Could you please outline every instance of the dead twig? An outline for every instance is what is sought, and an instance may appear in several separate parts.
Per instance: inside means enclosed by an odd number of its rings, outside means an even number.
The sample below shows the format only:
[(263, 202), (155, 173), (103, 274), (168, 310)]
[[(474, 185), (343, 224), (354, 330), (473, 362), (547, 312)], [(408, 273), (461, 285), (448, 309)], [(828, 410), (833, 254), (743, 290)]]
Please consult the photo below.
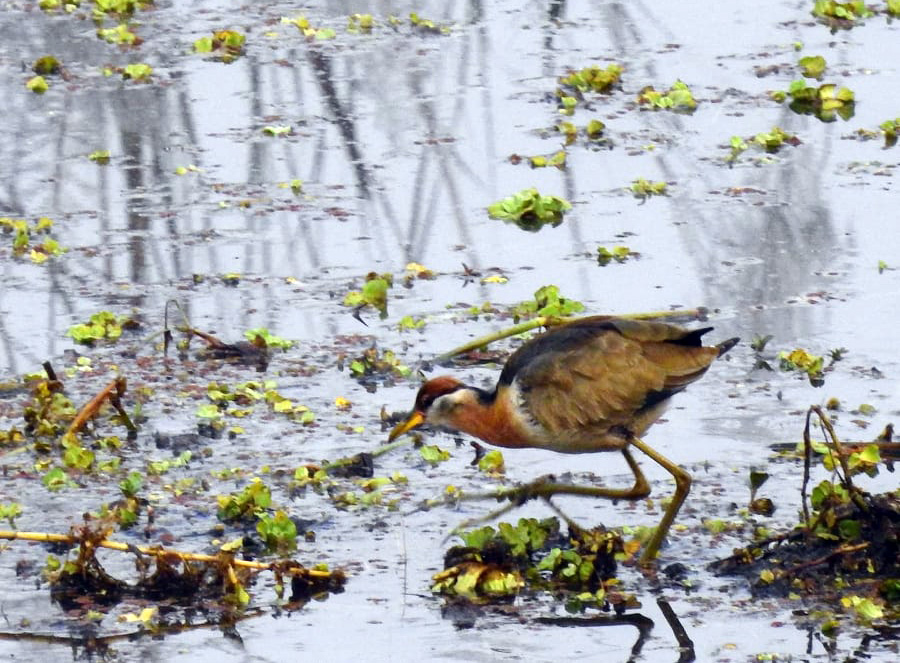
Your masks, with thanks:
[(121, 403), (121, 397), (126, 389), (126, 379), (120, 376), (114, 379), (86, 404), (81, 409), (71, 423), (64, 436), (65, 439), (80, 432), (91, 418), (97, 415), (104, 402), (108, 401), (116, 410), (123, 420), (124, 424), (130, 433), (136, 433), (137, 428), (128, 415)]

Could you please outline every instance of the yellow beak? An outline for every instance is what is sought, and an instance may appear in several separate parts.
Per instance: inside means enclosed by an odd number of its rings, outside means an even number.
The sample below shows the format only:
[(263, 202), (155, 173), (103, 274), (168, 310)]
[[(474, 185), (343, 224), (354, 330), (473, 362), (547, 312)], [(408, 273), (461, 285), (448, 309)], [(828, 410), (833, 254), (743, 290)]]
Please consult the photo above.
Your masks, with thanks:
[(402, 422), (393, 428), (389, 435), (388, 441), (391, 442), (405, 433), (423, 424), (425, 420), (425, 415), (419, 411), (415, 411), (403, 422)]

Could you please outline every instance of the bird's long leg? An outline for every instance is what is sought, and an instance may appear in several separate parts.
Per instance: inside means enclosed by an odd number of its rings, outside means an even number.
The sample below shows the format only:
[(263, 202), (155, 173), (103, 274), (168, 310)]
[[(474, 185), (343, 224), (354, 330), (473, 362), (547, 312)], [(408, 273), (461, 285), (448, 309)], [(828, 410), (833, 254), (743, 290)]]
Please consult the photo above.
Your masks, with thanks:
[[(547, 501), (554, 495), (570, 495), (605, 498), (615, 500), (620, 499), (635, 500), (644, 498), (650, 494), (650, 487), (641, 469), (628, 448), (623, 448), (622, 453), (634, 476), (634, 485), (627, 489), (619, 489), (596, 486), (586, 486), (558, 483), (547, 477), (543, 477), (526, 484), (488, 494), (476, 494), (464, 495), (456, 500), (470, 500), (491, 498), (510, 501), (506, 505), (483, 516), (463, 521), (450, 534), (457, 533), (464, 529), (490, 521), (514, 509), (531, 499), (539, 497)], [(563, 517), (569, 525), (581, 529), (567, 517)], [(559, 514), (561, 513), (556, 506), (550, 503), (551, 507)], [(431, 502), (425, 508), (435, 505)]]
[(676, 489), (671, 501), (662, 519), (656, 528), (641, 557), (641, 564), (649, 564), (654, 560), (662, 543), (690, 490), (692, 478), (688, 472), (663, 456), (647, 445), (640, 439), (633, 436), (629, 442), (672, 474), (676, 483)]
[(536, 497), (546, 498), (556, 495), (571, 495), (604, 498), (614, 500), (622, 499), (629, 500), (637, 500), (646, 497), (650, 494), (650, 486), (638, 464), (633, 457), (628, 448), (622, 448), (622, 453), (634, 476), (634, 483), (632, 487), (626, 489), (610, 488), (600, 486), (580, 485), (558, 483), (547, 477), (541, 477), (529, 483), (495, 493), (494, 497), (498, 499), (507, 499), (521, 503)]

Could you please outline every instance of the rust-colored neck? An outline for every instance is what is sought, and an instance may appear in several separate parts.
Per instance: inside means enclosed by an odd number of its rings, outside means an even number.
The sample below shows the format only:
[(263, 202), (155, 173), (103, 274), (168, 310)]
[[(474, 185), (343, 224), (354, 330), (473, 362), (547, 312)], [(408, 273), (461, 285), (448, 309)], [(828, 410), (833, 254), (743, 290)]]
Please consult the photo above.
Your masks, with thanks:
[(496, 446), (514, 448), (533, 446), (529, 441), (527, 431), (522, 425), (522, 416), (515, 410), (516, 406), (512, 403), (507, 389), (501, 387), (494, 399), (487, 403), (480, 399), (474, 390), (466, 390), (470, 392), (453, 413), (452, 418), (448, 423), (459, 430), (470, 434)]

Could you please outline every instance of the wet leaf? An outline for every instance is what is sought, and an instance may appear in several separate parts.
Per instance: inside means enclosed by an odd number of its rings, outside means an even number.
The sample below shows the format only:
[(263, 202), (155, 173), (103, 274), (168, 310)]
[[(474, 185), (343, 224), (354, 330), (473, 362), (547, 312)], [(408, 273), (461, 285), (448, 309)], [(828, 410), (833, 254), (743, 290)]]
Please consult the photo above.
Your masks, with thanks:
[(809, 377), (811, 383), (815, 386), (821, 386), (823, 379), (824, 357), (813, 355), (801, 348), (790, 351), (781, 351), (778, 355), (781, 369), (787, 371), (797, 371), (806, 373)]
[(563, 134), (565, 139), (565, 145), (570, 145), (576, 140), (577, 134), (577, 126), (570, 122), (564, 121), (555, 126), (556, 130)]
[(292, 134), (293, 130), (291, 126), (276, 126), (271, 125), (263, 127), (262, 132), (267, 135), (276, 137), (280, 136), (287, 136)]
[(344, 306), (355, 308), (370, 306), (378, 310), (382, 319), (387, 317), (388, 290), (393, 282), (390, 274), (378, 275), (372, 271), (366, 276), (366, 280), (361, 291), (354, 291), (348, 292), (343, 301)]
[(107, 165), (110, 160), (110, 150), (98, 150), (93, 152), (88, 155), (88, 159), (97, 163), (101, 165)]
[(560, 83), (565, 86), (573, 87), (582, 92), (588, 92), (609, 93), (620, 81), (623, 68), (616, 64), (610, 64), (604, 69), (594, 64), (578, 71), (573, 71), (567, 76), (560, 79)]
[(43, 76), (44, 75), (55, 75), (60, 73), (61, 68), (61, 64), (57, 58), (51, 55), (47, 55), (36, 59), (32, 66), (32, 71), (36, 74)]
[(522, 302), (514, 307), (512, 311), (516, 319), (520, 317), (529, 317), (533, 315), (553, 317), (564, 317), (584, 310), (584, 305), (579, 301), (566, 298), (561, 295), (557, 286), (553, 285), (540, 287), (535, 293), (533, 300)]
[(637, 98), (637, 103), (655, 109), (666, 109), (691, 113), (696, 110), (697, 104), (688, 86), (678, 79), (667, 92), (660, 92), (649, 86), (642, 89)]
[(8, 521), (10, 525), (10, 527), (15, 528), (15, 519), (23, 513), (23, 510), (21, 504), (14, 502), (7, 504), (0, 504), (0, 519)]
[(145, 81), (149, 79), (153, 72), (153, 68), (148, 65), (140, 63), (125, 65), (123, 72), (123, 78), (138, 81)]
[(228, 495), (221, 495), (217, 497), (219, 519), (225, 522), (240, 520), (252, 519), (262, 514), (271, 504), (271, 492), (268, 486), (258, 478), (254, 478), (242, 491)]
[(505, 465), (502, 453), (498, 450), (490, 450), (478, 461), (478, 467), (480, 471), (489, 474), (497, 475), (505, 473)]
[(42, 478), (42, 482), (47, 489), (53, 492), (60, 490), (69, 485), (69, 479), (65, 472), (61, 468), (55, 467), (48, 471)]
[(205, 404), (198, 407), (195, 413), (197, 417), (208, 419), (219, 419), (222, 415), (222, 411), (216, 404)]
[(516, 194), (493, 204), (488, 207), (488, 213), (490, 217), (516, 223), (520, 228), (533, 232), (540, 230), (544, 225), (548, 223), (555, 227), (561, 223), (565, 211), (571, 209), (571, 204), (567, 201), (556, 196), (540, 194), (536, 188), (524, 189)]
[(753, 350), (759, 353), (763, 352), (768, 342), (775, 336), (771, 335), (755, 335), (750, 345)]
[(212, 33), (212, 36), (205, 36), (196, 40), (193, 45), (193, 52), (203, 54), (212, 53), (219, 60), (227, 64), (244, 54), (244, 49), (246, 38), (244, 34), (233, 30), (220, 30)]
[(357, 33), (367, 33), (371, 32), (376, 23), (372, 15), (370, 14), (361, 14), (358, 13), (348, 16), (348, 32)]
[(857, 596), (846, 596), (841, 598), (841, 603), (844, 608), (852, 610), (863, 623), (868, 623), (884, 618), (884, 608), (869, 598)]
[(98, 28), (97, 33), (97, 37), (111, 44), (115, 44), (131, 46), (140, 44), (140, 38), (131, 30), (125, 21), (113, 28)]
[(29, 79), (26, 83), (26, 88), (37, 94), (43, 94), (49, 89), (49, 85), (43, 76), (38, 75)]
[(252, 342), (259, 338), (264, 342), (265, 347), (270, 348), (279, 348), (286, 349), (292, 347), (296, 342), (271, 334), (267, 328), (263, 327), (248, 330), (244, 332), (244, 337)]
[(556, 167), (560, 169), (564, 169), (566, 165), (566, 153), (562, 150), (548, 156), (538, 156), (528, 157), (528, 161), (533, 168)]
[(269, 551), (281, 554), (293, 552), (296, 548), (297, 528), (293, 520), (282, 510), (278, 510), (271, 516), (262, 516), (257, 523), (256, 529)]
[(590, 140), (594, 140), (601, 138), (605, 130), (606, 126), (601, 120), (593, 119), (588, 122), (585, 128), (585, 132)]
[(806, 56), (802, 58), (801, 57), (798, 63), (801, 68), (802, 74), (805, 77), (821, 80), (826, 67), (826, 61), (824, 57), (820, 56)]
[(763, 485), (764, 485), (769, 478), (769, 473), (757, 470), (751, 470), (749, 475), (750, 487), (752, 493), (754, 493)]
[(495, 565), (474, 561), (467, 561), (434, 575), (432, 591), (447, 596), (452, 596), (474, 601), (478, 601), (484, 599), (514, 596), (524, 584), (520, 574), (515, 571), (506, 570)]
[(641, 255), (635, 252), (626, 246), (616, 246), (611, 249), (601, 246), (598, 249), (598, 265), (604, 266), (614, 261), (617, 263), (623, 263), (632, 258), (637, 258)]
[(861, 19), (873, 16), (873, 12), (866, 6), (864, 0), (853, 0), (843, 3), (833, 0), (816, 0), (811, 13), (815, 17), (823, 20), (834, 27), (852, 28), (851, 24)]
[(426, 320), (423, 316), (418, 318), (407, 315), (400, 319), (398, 323), (398, 327), (400, 331), (417, 330), (421, 330), (426, 324)]
[(119, 482), (119, 487), (122, 493), (126, 497), (134, 497), (138, 492), (142, 486), (143, 482), (143, 477), (138, 471), (131, 471), (126, 478)]
[(769, 498), (755, 498), (750, 502), (749, 511), (752, 513), (768, 517), (773, 515), (775, 511), (775, 506), (773, 501)]
[(108, 311), (101, 311), (92, 315), (88, 323), (76, 324), (67, 330), (66, 335), (70, 337), (76, 342), (90, 345), (97, 341), (103, 340), (116, 341), (121, 335), (123, 330), (122, 326), (128, 317), (117, 315)]
[(824, 122), (830, 122), (839, 117), (845, 120), (852, 118), (855, 112), (854, 100), (855, 96), (851, 90), (831, 83), (825, 84), (818, 87), (808, 86), (805, 80), (796, 80), (791, 83), (785, 97), (789, 96), (791, 100), (789, 107), (794, 113), (812, 115)]
[(133, 613), (126, 613), (119, 616), (117, 620), (128, 623), (134, 623), (149, 624), (157, 614), (158, 608), (155, 606), (151, 606), (143, 609), (139, 614)]
[(662, 181), (652, 182), (642, 178), (638, 178), (632, 182), (630, 189), (635, 198), (645, 199), (651, 196), (661, 196), (669, 194), (667, 190), (668, 186), (667, 182)]
[(423, 445), (419, 450), (420, 456), (427, 462), (432, 465), (436, 465), (449, 459), (451, 455), (448, 451), (442, 449), (436, 445)]

